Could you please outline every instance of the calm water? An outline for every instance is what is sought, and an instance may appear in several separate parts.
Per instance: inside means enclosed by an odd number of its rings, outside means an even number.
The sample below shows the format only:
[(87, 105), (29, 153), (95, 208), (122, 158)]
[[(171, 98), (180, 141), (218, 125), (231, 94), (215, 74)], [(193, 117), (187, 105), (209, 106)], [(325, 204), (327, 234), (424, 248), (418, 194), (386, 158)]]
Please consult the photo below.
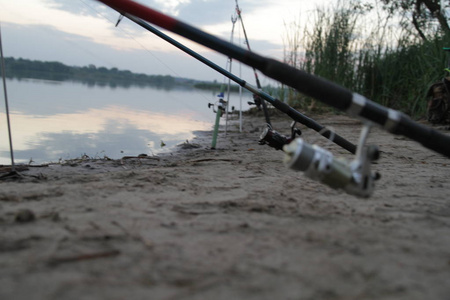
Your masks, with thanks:
[[(77, 158), (85, 154), (91, 157), (102, 157), (119, 158), (126, 155), (153, 154), (171, 150), (176, 145), (194, 137), (193, 132), (197, 130), (211, 130), (215, 119), (215, 114), (208, 107), (208, 102), (214, 102), (218, 99), (212, 91), (174, 89), (170, 90), (134, 87), (128, 88), (92, 87), (72, 82), (55, 82), (29, 79), (31, 80), (7, 80), (7, 85), (15, 161), (19, 163), (27, 163), (32, 159), (35, 163), (56, 162), (61, 159)], [(10, 164), (10, 158), (3, 92), (2, 85), (0, 101), (0, 164)], [(233, 94), (230, 99), (230, 104), (239, 107), (239, 94)], [(243, 95), (243, 110), (248, 109), (247, 101), (252, 99), (247, 93)], [(161, 149), (161, 140), (165, 143), (165, 147)]]

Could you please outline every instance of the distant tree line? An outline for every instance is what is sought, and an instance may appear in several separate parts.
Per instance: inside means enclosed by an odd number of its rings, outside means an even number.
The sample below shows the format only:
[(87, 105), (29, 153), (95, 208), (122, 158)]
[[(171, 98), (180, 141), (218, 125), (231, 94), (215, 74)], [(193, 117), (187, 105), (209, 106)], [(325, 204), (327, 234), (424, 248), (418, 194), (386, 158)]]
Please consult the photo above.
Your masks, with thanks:
[[(66, 81), (68, 80), (80, 82), (92, 86), (96, 85), (103, 86), (119, 87), (142, 86), (150, 86), (169, 89), (179, 85), (195, 87), (203, 82), (194, 80), (174, 77), (167, 75), (150, 75), (139, 73), (134, 73), (128, 70), (121, 70), (114, 68), (97, 67), (92, 64), (82, 67), (72, 66), (68, 66), (60, 62), (52, 62), (31, 60), (20, 58), (7, 57), (5, 60), (5, 73), (8, 78), (31, 78), (58, 81)], [(203, 86), (197, 87), (202, 88)]]
[(71, 79), (73, 76), (73, 72), (72, 68), (58, 62), (46, 62), (26, 60), (21, 58), (17, 59), (10, 57), (5, 57), (5, 69), (6, 77), (11, 78), (34, 78), (41, 79), (54, 80), (61, 81)]
[[(222, 86), (223, 85), (219, 83), (215, 80), (212, 82), (199, 82), (194, 85), (195, 88), (207, 90), (215, 90), (213, 91), (221, 90)], [(230, 92), (239, 92), (239, 86), (237, 85), (231, 85), (230, 88)]]

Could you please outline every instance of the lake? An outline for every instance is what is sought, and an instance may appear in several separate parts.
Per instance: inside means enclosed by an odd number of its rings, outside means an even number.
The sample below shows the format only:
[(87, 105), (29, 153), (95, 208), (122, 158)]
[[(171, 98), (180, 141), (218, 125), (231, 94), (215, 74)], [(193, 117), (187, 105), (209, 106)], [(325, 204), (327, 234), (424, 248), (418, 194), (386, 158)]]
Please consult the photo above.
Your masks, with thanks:
[[(90, 86), (75, 82), (61, 82), (30, 79), (8, 79), (7, 86), (15, 163), (27, 163), (31, 160), (36, 164), (76, 158), (86, 155), (93, 158), (102, 158), (106, 156), (115, 159), (125, 156), (135, 156), (143, 153), (150, 155), (172, 150), (176, 145), (192, 139), (196, 130), (212, 130), (216, 114), (208, 107), (208, 103), (213, 103), (218, 100), (217, 93), (205, 90), (176, 88), (171, 90), (148, 87), (113, 88), (108, 86)], [(11, 164), (3, 92), (1, 85), (0, 118), (0, 164)], [(240, 97), (238, 93), (230, 95), (230, 105), (239, 108)], [(243, 111), (249, 108), (247, 102), (252, 100), (249, 92), (242, 95)], [(161, 142), (167, 144), (162, 149)]]

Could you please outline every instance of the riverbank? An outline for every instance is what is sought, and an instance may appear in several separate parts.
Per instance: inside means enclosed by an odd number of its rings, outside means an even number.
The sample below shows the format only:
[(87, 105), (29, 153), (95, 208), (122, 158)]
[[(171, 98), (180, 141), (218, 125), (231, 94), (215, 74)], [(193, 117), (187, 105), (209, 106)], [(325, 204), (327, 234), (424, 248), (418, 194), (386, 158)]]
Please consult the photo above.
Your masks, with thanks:
[[(199, 132), (197, 139), (185, 144), (175, 153), (156, 157), (127, 157), (120, 160), (73, 160), (44, 167), (30, 167), (20, 180), (0, 181), (0, 299), (385, 299), (446, 299), (450, 293), (450, 215), (448, 167), (449, 160), (407, 139), (374, 129), (369, 141), (380, 146), (381, 158), (372, 168), (382, 174), (371, 199), (360, 199), (329, 188), (284, 167), (282, 152), (257, 144), (262, 128), (262, 116), (244, 116), (243, 133), (238, 132), (235, 120), (229, 127), (226, 136), (221, 131), (216, 150), (210, 150), (211, 132)], [(343, 115), (311, 116), (355, 143), (359, 135), (360, 123)], [(321, 137), (316, 132), (301, 127), (305, 140), (323, 146), (338, 156), (351, 157), (348, 153)], [(289, 119), (276, 114), (273, 121), (274, 129), (289, 135)]]

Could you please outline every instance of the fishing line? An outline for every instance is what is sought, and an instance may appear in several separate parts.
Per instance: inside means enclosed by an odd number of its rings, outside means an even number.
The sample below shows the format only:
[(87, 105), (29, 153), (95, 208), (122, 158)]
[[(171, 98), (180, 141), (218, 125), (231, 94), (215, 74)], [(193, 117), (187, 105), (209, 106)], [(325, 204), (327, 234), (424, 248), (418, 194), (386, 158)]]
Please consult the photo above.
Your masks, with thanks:
[[(96, 14), (106, 20), (112, 24), (116, 26), (116, 28), (123, 34), (138, 44), (142, 49), (148, 53), (162, 65), (165, 67), (176, 76), (181, 78), (182, 76), (180, 75), (174, 70), (155, 55), (152, 51), (147, 48), (130, 34), (118, 26), (119, 20), (112, 20), (87, 3), (83, 0), (78, 0), (84, 4)], [(210, 117), (207, 114), (190, 105), (185, 101), (180, 100), (172, 95), (166, 95), (177, 103), (182, 103), (186, 107), (200, 114), (205, 117)], [(208, 98), (195, 89), (194, 88), (193, 92), (200, 96), (208, 102)]]

